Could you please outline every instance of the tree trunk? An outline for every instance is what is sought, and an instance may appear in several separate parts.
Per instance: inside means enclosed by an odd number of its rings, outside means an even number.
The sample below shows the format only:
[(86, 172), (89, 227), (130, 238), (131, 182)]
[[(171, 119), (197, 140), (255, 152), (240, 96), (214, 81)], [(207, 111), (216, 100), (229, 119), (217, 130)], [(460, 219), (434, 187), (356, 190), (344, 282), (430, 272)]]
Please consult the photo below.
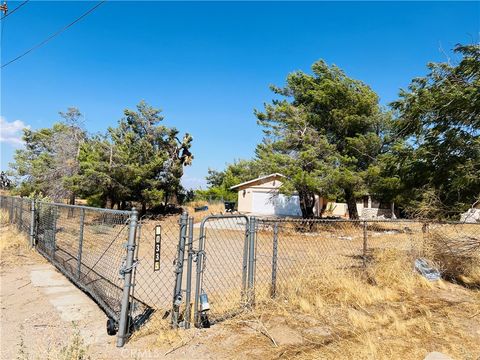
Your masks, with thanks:
[[(72, 192), (70, 196), (69, 203), (71, 205), (75, 205), (75, 194)], [(68, 213), (68, 217), (70, 218), (74, 216), (74, 208), (70, 208)]]
[(304, 218), (314, 218), (315, 195), (307, 191), (300, 191), (299, 194), (299, 199), (303, 219)]
[(357, 219), (359, 218), (357, 209), (356, 200), (352, 189), (348, 188), (344, 189), (345, 193), (345, 196), (347, 204), (349, 216), (350, 219)]

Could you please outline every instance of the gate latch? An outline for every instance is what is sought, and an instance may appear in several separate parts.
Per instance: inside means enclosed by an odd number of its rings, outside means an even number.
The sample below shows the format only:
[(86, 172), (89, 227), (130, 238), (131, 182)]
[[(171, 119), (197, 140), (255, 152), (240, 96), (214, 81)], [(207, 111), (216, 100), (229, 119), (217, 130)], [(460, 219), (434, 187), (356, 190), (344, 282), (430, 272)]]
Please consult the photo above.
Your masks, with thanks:
[(130, 267), (127, 267), (126, 264), (126, 258), (123, 262), (122, 266), (120, 267), (119, 274), (122, 279), (124, 279), (125, 275), (126, 274), (132, 272), (133, 269), (138, 265), (139, 261), (137, 260), (136, 259)]

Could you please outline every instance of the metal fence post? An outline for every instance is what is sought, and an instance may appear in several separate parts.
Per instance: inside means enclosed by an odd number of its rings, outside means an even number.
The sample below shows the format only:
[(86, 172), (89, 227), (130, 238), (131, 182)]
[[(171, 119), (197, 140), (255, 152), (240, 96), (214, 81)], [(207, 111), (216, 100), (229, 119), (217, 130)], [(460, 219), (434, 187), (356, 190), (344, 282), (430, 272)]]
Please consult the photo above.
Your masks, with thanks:
[(127, 247), (127, 253), (124, 274), (124, 283), (119, 320), (119, 325), (117, 339), (117, 347), (121, 347), (123, 346), (128, 335), (128, 320), (130, 307), (129, 300), (130, 295), (133, 264), (135, 249), (135, 242), (138, 214), (137, 209), (133, 208), (130, 217), (129, 229)]
[(193, 218), (190, 217), (188, 220), (188, 239), (187, 248), (188, 253), (187, 268), (186, 291), (186, 298), (185, 305), (186, 303), (185, 318), (185, 327), (186, 329), (190, 328), (191, 316), (191, 281), (192, 277), (193, 257), (193, 227), (194, 225)]
[(178, 250), (175, 271), (175, 284), (173, 296), (172, 324), (173, 328), (178, 328), (178, 323), (180, 310), (180, 306), (182, 301), (182, 283), (183, 267), (185, 250), (186, 236), (188, 221), (188, 213), (183, 213), (180, 218), (180, 229)]
[(30, 239), (29, 237), (30, 243), (30, 247), (34, 247), (35, 245), (35, 226), (36, 222), (35, 215), (35, 201), (33, 198), (31, 201), (30, 211), (31, 215), (30, 224)]
[(245, 304), (248, 302), (247, 285), (248, 262), (249, 243), (250, 235), (250, 223), (248, 219), (246, 221), (245, 237), (244, 246), (243, 258), (242, 269), (242, 300)]
[(79, 244), (77, 260), (77, 277), (80, 278), (81, 274), (81, 268), (82, 256), (83, 246), (84, 226), (85, 213), (85, 209), (82, 208), (80, 211), (80, 219), (79, 240)]
[(425, 221), (422, 224), (422, 239), (420, 252), (420, 256), (424, 256), (425, 250), (425, 245), (427, 240), (429, 236), (429, 223)]
[(11, 205), (9, 211), (9, 219), (11, 224), (15, 223), (14, 222), (14, 208), (15, 198), (12, 197), (10, 200), (11, 200)]
[(19, 208), (18, 215), (18, 222), (17, 227), (19, 231), (22, 231), (23, 219), (23, 200), (21, 197), (18, 201), (20, 204), (18, 208)]
[(57, 249), (56, 245), (56, 241), (57, 223), (57, 213), (58, 209), (56, 205), (54, 205), (53, 208), (52, 231), (52, 258), (55, 258), (55, 254)]
[(272, 298), (276, 296), (276, 288), (277, 270), (278, 248), (278, 222), (275, 222), (273, 230), (273, 249), (272, 266), (272, 270), (271, 291), (271, 296)]
[(367, 253), (368, 229), (368, 224), (366, 220), (363, 223), (363, 265), (366, 269), (367, 265)]
[(248, 274), (248, 303), (251, 307), (254, 302), (254, 282), (255, 276), (254, 272), (255, 266), (255, 241), (256, 221), (255, 217), (251, 217), (249, 222), (250, 226), (249, 237), (249, 251)]
[(201, 290), (202, 282), (203, 269), (204, 255), (205, 239), (204, 226), (205, 218), (201, 223), (200, 227), (199, 242), (196, 261), (197, 262), (196, 271), (196, 285), (194, 299), (194, 322), (195, 326), (200, 327), (200, 323), (199, 300)]

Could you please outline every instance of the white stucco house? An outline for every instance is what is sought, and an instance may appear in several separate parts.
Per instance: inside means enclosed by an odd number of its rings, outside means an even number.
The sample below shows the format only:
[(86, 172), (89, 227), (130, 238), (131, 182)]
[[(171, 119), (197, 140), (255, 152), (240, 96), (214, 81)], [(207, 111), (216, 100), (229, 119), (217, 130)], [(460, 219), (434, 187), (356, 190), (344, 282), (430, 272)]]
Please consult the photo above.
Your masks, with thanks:
[(290, 197), (285, 196), (279, 192), (284, 176), (277, 173), (268, 175), (264, 176), (233, 186), (229, 189), (238, 191), (238, 199), (237, 208), (239, 212), (271, 216), (301, 216), (298, 194)]
[[(285, 178), (284, 174), (274, 173), (232, 186), (230, 189), (238, 192), (237, 210), (242, 213), (266, 216), (287, 216), (298, 217), (302, 215), (298, 195), (286, 196), (279, 191)], [(369, 196), (366, 196), (361, 199), (357, 200), (357, 209), (360, 216), (366, 218), (374, 218), (380, 216), (390, 218), (392, 213), (390, 208), (382, 207), (380, 203)], [(323, 213), (331, 216), (348, 217), (348, 211), (346, 203), (338, 203), (329, 201), (316, 195), (316, 201), (314, 211), (314, 216), (319, 216)]]

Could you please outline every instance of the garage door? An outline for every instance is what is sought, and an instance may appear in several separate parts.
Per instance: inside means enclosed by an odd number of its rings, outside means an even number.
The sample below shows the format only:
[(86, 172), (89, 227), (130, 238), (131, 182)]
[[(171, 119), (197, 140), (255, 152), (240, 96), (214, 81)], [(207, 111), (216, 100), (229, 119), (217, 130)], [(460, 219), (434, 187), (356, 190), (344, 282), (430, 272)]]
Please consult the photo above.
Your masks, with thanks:
[(252, 212), (256, 214), (271, 215), (275, 215), (274, 199), (272, 199), (272, 194), (263, 192), (253, 192), (252, 195), (253, 206), (252, 207)]
[(272, 196), (272, 194), (267, 192), (253, 192), (252, 195), (253, 206), (252, 207), (252, 212), (257, 214), (268, 215), (298, 216), (300, 216), (301, 212), (299, 204), (299, 199), (297, 195), (289, 197), (281, 194), (280, 195)]

